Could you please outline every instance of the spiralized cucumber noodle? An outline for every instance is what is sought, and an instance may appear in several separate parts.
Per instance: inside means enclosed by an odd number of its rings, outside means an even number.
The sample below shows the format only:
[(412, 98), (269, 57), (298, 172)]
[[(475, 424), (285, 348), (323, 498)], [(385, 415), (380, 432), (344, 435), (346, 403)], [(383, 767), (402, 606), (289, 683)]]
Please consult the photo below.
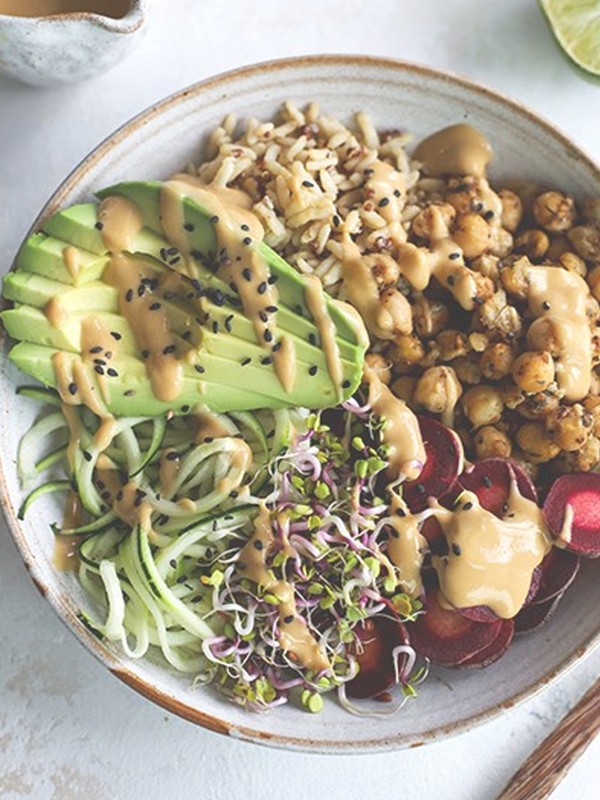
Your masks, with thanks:
[[(366, 713), (347, 699), (345, 685), (357, 675), (361, 644), (355, 629), (371, 616), (386, 614), (407, 622), (420, 613), (421, 605), (402, 591), (397, 570), (386, 556), (388, 502), (381, 496), (386, 459), (380, 421), (354, 398), (337, 409), (318, 414), (299, 409), (216, 415), (229, 434), (214, 438), (194, 436), (194, 416), (159, 418), (118, 418), (107, 439), (99, 431), (101, 420), (84, 407), (71, 406), (66, 415), (56, 394), (50, 390), (23, 388), (20, 393), (52, 405), (22, 440), (18, 461), (20, 480), (29, 487), (43, 476), (46, 480), (29, 494), (20, 512), (23, 516), (39, 495), (74, 488), (85, 511), (82, 523), (71, 529), (52, 525), (57, 537), (78, 537), (78, 578), (98, 609), (94, 619), (81, 609), (80, 618), (95, 635), (131, 658), (161, 657), (176, 671), (188, 674), (195, 685), (211, 683), (232, 701), (254, 710), (264, 710), (291, 701), (314, 712), (322, 707), (321, 694), (337, 689), (341, 704), (355, 713)], [(279, 596), (245, 576), (239, 564), (240, 553), (255, 531), (254, 522), (261, 507), (270, 513), (273, 541), (266, 564), (272, 577), (292, 584), (296, 611), (327, 660), (329, 668), (313, 671), (281, 646)], [(425, 668), (415, 669), (415, 654), (407, 644), (393, 651), (400, 700), (390, 710), (402, 704), (425, 675)], [(115, 491), (100, 477), (109, 474), (134, 493), (133, 507), (146, 510), (131, 519), (116, 512)], [(162, 488), (159, 467), (166, 460), (178, 462), (173, 480)], [(251, 448), (252, 458), (244, 464), (238, 457), (241, 441)], [(37, 460), (32, 454), (39, 452), (42, 441), (45, 455)]]

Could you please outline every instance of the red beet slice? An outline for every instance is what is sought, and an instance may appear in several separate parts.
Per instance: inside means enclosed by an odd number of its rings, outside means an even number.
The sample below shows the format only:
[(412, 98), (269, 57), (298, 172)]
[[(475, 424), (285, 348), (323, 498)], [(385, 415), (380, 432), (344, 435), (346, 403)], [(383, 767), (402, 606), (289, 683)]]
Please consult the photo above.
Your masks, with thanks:
[(554, 482), (544, 504), (544, 513), (548, 527), (555, 536), (560, 535), (565, 519), (566, 507), (570, 505), (573, 515), (569, 541), (564, 541), (565, 548), (574, 553), (592, 558), (600, 557), (600, 473), (574, 473), (567, 475), (563, 475)]
[(501, 658), (506, 652), (513, 639), (515, 631), (515, 623), (513, 619), (502, 620), (499, 633), (491, 644), (476, 654), (463, 661), (458, 665), (462, 668), (484, 668), (489, 666)]
[(499, 635), (503, 622), (499, 620), (493, 623), (483, 624), (468, 619), (456, 610), (443, 608), (439, 602), (439, 592), (433, 590), (427, 594), (426, 610), (410, 627), (411, 644), (417, 653), (428, 658), (435, 664), (450, 667), (458, 666), (490, 646)]
[(533, 604), (523, 608), (515, 618), (515, 633), (525, 633), (530, 632), (536, 629), (546, 622), (553, 614), (562, 598), (562, 592), (553, 598), (541, 603)]
[(542, 604), (562, 593), (569, 587), (574, 580), (579, 570), (580, 560), (576, 554), (553, 547), (545, 557), (540, 566), (540, 581), (538, 590), (532, 600), (533, 605)]
[(499, 517), (503, 517), (505, 505), (509, 497), (512, 481), (516, 479), (518, 491), (525, 497), (537, 502), (537, 493), (531, 480), (523, 468), (511, 460), (498, 458), (490, 458), (476, 463), (459, 477), (459, 483), (463, 488), (476, 494), (482, 506)]
[(353, 651), (360, 668), (358, 675), (345, 686), (348, 696), (356, 698), (369, 698), (380, 694), (392, 686), (395, 682), (395, 671), (393, 653), (394, 648), (408, 643), (409, 639), (404, 625), (397, 619), (387, 616), (375, 616), (358, 625), (355, 630), (362, 647), (359, 653), (359, 648), (355, 646)]
[(447, 542), (440, 524), (435, 517), (428, 517), (422, 524), (420, 531), (428, 543), (430, 551), (435, 554), (441, 554), (447, 551)]
[(461, 441), (456, 433), (434, 419), (419, 416), (419, 424), (426, 454), (426, 462), (418, 479), (403, 483), (403, 497), (412, 512), (416, 513), (428, 507), (428, 497), (439, 498), (446, 493), (453, 484), (462, 468), (463, 458), (463, 450)]

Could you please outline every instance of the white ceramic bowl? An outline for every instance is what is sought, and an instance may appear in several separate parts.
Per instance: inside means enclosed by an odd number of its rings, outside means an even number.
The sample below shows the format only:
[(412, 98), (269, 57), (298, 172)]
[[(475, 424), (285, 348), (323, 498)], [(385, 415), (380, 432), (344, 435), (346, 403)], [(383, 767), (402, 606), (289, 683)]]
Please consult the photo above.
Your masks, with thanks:
[[(502, 712), (561, 676), (600, 640), (600, 584), (598, 563), (587, 563), (547, 627), (516, 641), (502, 661), (485, 671), (433, 670), (418, 699), (407, 704), (398, 715), (384, 718), (359, 718), (346, 713), (332, 699), (321, 714), (312, 716), (287, 706), (263, 715), (254, 715), (226, 702), (209, 688), (191, 690), (189, 678), (176, 675), (156, 660), (133, 661), (97, 641), (77, 620), (77, 608), (93, 608), (72, 574), (57, 573), (51, 562), (53, 539), (48, 522), (60, 518), (60, 506), (51, 500), (38, 502), (24, 523), (15, 518), (21, 498), (14, 463), (18, 442), (38, 411), (37, 405), (23, 398), (15, 401), (14, 388), (24, 380), (3, 358), (0, 376), (1, 491), (5, 512), (24, 561), (37, 586), (78, 639), (117, 676), (146, 697), (185, 718), (219, 732), (267, 745), (321, 752), (362, 752), (416, 746), (464, 730)], [(89, 198), (94, 189), (124, 180), (167, 176), (200, 155), (201, 138), (230, 110), (244, 116), (271, 117), (283, 99), (290, 97), (301, 103), (315, 98), (327, 110), (348, 120), (359, 108), (369, 112), (379, 128), (401, 127), (421, 136), (446, 125), (466, 120), (484, 130), (496, 150), (491, 176), (534, 180), (571, 191), (577, 196), (600, 195), (600, 170), (558, 131), (519, 105), (478, 85), (425, 68), (383, 59), (335, 56), (296, 59), (250, 67), (200, 83), (162, 102), (123, 127), (88, 156), (51, 198), (37, 223), (60, 207)], [(57, 652), (47, 654), (47, 658), (61, 658)]]
[(38, 18), (22, 17), (0, 14), (0, 71), (23, 82), (38, 86), (44, 86), (79, 81), (104, 72), (127, 56), (140, 41), (146, 30), (149, 0), (131, 0), (129, 10), (123, 18), (114, 18), (95, 13), (75, 12)]

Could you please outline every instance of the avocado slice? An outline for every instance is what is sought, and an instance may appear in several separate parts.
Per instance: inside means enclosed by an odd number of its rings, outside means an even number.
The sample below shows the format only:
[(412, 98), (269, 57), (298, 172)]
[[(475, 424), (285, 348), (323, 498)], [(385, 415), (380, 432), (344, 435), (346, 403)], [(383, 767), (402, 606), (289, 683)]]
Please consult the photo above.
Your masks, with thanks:
[[(145, 224), (130, 241), (132, 253), (120, 254), (119, 269), (140, 279), (128, 292), (131, 308), (124, 303), (123, 284), (107, 279), (115, 259), (104, 243), (96, 204), (80, 204), (58, 212), (43, 224), (43, 231), (30, 236), (19, 254), (15, 271), (4, 278), (3, 295), (15, 305), (0, 315), (9, 334), (20, 342), (12, 348), (9, 358), (21, 369), (44, 384), (58, 388), (66, 402), (79, 402), (68, 394), (64, 375), (81, 374), (106, 412), (119, 415), (155, 415), (167, 412), (184, 413), (199, 405), (221, 412), (291, 406), (328, 407), (351, 395), (360, 381), (366, 343), (352, 318), (327, 297), (326, 311), (333, 322), (342, 378), (341, 387), (332, 380), (318, 330), (305, 301), (306, 280), (264, 244), (259, 249), (277, 283), (276, 334), (295, 352), (295, 377), (292, 387), (284, 387), (273, 367), (272, 351), (258, 340), (253, 323), (245, 314), (235, 288), (224, 282), (211, 263), (218, 240), (209, 217), (191, 198), (182, 198), (182, 210), (190, 236), (194, 274), (189, 276), (189, 261), (173, 256), (178, 252), (163, 234), (160, 218), (160, 182), (122, 184), (99, 193), (102, 198), (118, 194), (136, 204)], [(138, 319), (151, 308), (161, 308), (155, 319), (169, 337), (169, 358), (177, 359), (180, 376), (176, 397), (159, 398), (148, 371), (148, 354), (140, 339)], [(97, 359), (97, 347), (83, 353), (83, 328), (91, 319), (102, 333), (103, 351)], [(70, 269), (64, 251), (76, 249), (77, 270)], [(61, 353), (62, 384), (56, 377), (55, 354)], [(47, 311), (51, 305), (60, 311), (58, 319)]]

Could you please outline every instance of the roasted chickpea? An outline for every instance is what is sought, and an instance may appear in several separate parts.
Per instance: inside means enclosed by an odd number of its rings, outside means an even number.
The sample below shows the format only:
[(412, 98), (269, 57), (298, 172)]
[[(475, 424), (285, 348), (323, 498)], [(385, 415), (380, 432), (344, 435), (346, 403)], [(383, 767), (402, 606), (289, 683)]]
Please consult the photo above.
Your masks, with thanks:
[(490, 380), (499, 380), (510, 374), (515, 358), (513, 349), (508, 343), (498, 342), (497, 343), (489, 344), (482, 353), (480, 364), (481, 370), (483, 375)]
[(522, 220), (524, 210), (521, 198), (514, 192), (508, 189), (502, 189), (499, 193), (502, 204), (502, 211), (501, 222), (503, 227), (512, 233), (515, 232)]
[(527, 338), (529, 346), (538, 351), (547, 351), (552, 357), (557, 357), (561, 354), (560, 337), (560, 333), (554, 321), (549, 317), (540, 317), (532, 323), (527, 333)]
[(481, 371), (477, 363), (471, 360), (467, 357), (463, 357), (452, 360), (451, 365), (462, 384), (475, 385), (479, 384), (481, 381)]
[(572, 451), (581, 449), (593, 431), (593, 415), (578, 403), (571, 406), (561, 406), (546, 418), (546, 429), (551, 432), (555, 442), (561, 450)]
[(474, 443), (476, 455), (478, 459), (493, 458), (510, 458), (512, 451), (512, 445), (507, 435), (494, 426), (484, 426), (477, 431), (474, 437)]
[(589, 198), (584, 200), (581, 206), (582, 215), (585, 221), (600, 225), (600, 198)]
[(516, 438), (519, 446), (533, 463), (543, 463), (549, 461), (559, 455), (560, 449), (542, 423), (538, 422), (527, 422), (518, 430)]
[(479, 353), (483, 353), (489, 343), (489, 337), (487, 334), (476, 331), (468, 334), (468, 342), (470, 347), (474, 352)]
[(520, 416), (532, 420), (544, 419), (549, 415), (558, 409), (560, 400), (558, 396), (548, 391), (527, 395), (522, 403), (516, 409)]
[(571, 242), (563, 235), (559, 235), (551, 238), (549, 247), (546, 253), (546, 259), (551, 262), (557, 262), (565, 252), (572, 250)]
[(511, 341), (520, 335), (522, 328), (522, 317), (518, 310), (509, 304), (504, 291), (498, 290), (493, 296), (484, 302), (476, 313), (474, 321), (478, 325), (497, 334), (500, 338)]
[(585, 278), (587, 271), (587, 267), (585, 262), (581, 257), (569, 250), (562, 253), (558, 259), (560, 266), (567, 270)]
[(504, 228), (500, 227), (495, 227), (490, 229), (490, 241), (488, 249), (491, 254), (502, 258), (508, 256), (513, 248), (514, 242), (512, 234)]
[(517, 357), (512, 368), (512, 377), (516, 384), (526, 393), (532, 393), (545, 391), (551, 384), (554, 380), (555, 374), (555, 366), (551, 355), (547, 352), (526, 352)]
[(600, 397), (588, 395), (584, 400), (583, 405), (586, 411), (592, 415), (592, 433), (596, 436), (600, 436)]
[(496, 423), (501, 419), (503, 408), (502, 396), (498, 390), (493, 387), (486, 385), (480, 385), (470, 388), (464, 395), (462, 401), (462, 406), (466, 416), (474, 427), (477, 428), (487, 425), (492, 425)]
[(525, 231), (516, 238), (514, 243), (516, 252), (525, 254), (533, 261), (539, 260), (543, 258), (547, 252), (550, 242), (548, 236), (544, 231), (537, 229), (530, 229)]
[(480, 185), (479, 180), (473, 177), (468, 176), (460, 179), (456, 178), (450, 179), (446, 194), (446, 200), (455, 210), (459, 214), (468, 214), (472, 212), (479, 212), (483, 210), (483, 204), (480, 189)]
[(600, 266), (593, 269), (587, 276), (587, 282), (590, 288), (592, 295), (598, 300), (600, 300)]
[(485, 277), (490, 279), (493, 281), (497, 281), (499, 276), (499, 257), (488, 253), (482, 255), (476, 259), (472, 260), (470, 265), (471, 269), (475, 270)]
[(568, 237), (578, 255), (587, 261), (600, 262), (600, 226), (591, 224), (587, 224), (571, 228), (568, 233)]
[(590, 325), (593, 329), (600, 321), (600, 305), (594, 297), (591, 296), (586, 299), (586, 316)]
[(417, 382), (417, 378), (412, 376), (405, 375), (397, 378), (393, 381), (390, 388), (395, 396), (403, 400), (407, 403), (412, 403), (415, 389)]
[(389, 385), (391, 378), (391, 362), (381, 354), (372, 352), (367, 354), (365, 358), (366, 363), (377, 375), (384, 384)]
[(364, 256), (364, 263), (368, 266), (372, 273), (379, 288), (385, 288), (397, 285), (400, 276), (400, 269), (398, 263), (389, 255), (385, 253), (375, 253)]
[(524, 300), (527, 296), (529, 285), (527, 271), (532, 265), (527, 255), (522, 257), (510, 258), (501, 264), (500, 271), (500, 279), (505, 290), (510, 294)]
[(512, 381), (504, 381), (499, 388), (504, 405), (509, 409), (512, 410), (518, 409), (525, 400), (525, 396), (522, 390), (517, 386)]
[(442, 361), (449, 361), (465, 355), (469, 352), (469, 348), (467, 336), (459, 330), (449, 329), (441, 332), (436, 338), (436, 343), (439, 350), (439, 356)]
[[(380, 307), (377, 318), (377, 324), (380, 329), (379, 333), (381, 338), (388, 338), (393, 338), (399, 334), (410, 334), (413, 328), (412, 319), (412, 309), (407, 299), (398, 289), (392, 288), (387, 288), (380, 295)], [(384, 337), (382, 333), (387, 335)]]
[(573, 226), (576, 216), (576, 211), (573, 197), (561, 193), (556, 191), (548, 191), (538, 196), (533, 204), (533, 214), (537, 222), (548, 231), (553, 232), (560, 232), (568, 230)]
[(418, 337), (413, 334), (411, 335), (402, 335), (395, 338), (394, 343), (389, 352), (389, 354), (394, 364), (405, 364), (412, 365), (420, 363), (425, 355), (425, 350), (423, 345)]
[(413, 397), (413, 401), (422, 406), (432, 413), (443, 414), (448, 411), (452, 411), (462, 392), (462, 388), (454, 370), (450, 367), (433, 367), (426, 370), (416, 383)]
[(596, 467), (600, 461), (600, 439), (593, 435), (587, 439), (583, 446), (577, 451), (568, 452), (565, 457), (565, 465), (567, 469), (573, 472), (582, 471), (590, 471)]
[(452, 205), (444, 203), (430, 205), (421, 210), (413, 220), (411, 227), (411, 233), (420, 238), (430, 241), (436, 239), (444, 238), (454, 221), (456, 216), (456, 212)]
[(447, 306), (436, 300), (431, 300), (421, 295), (415, 301), (413, 307), (413, 316), (414, 326), (417, 334), (423, 338), (430, 338), (436, 336), (447, 324), (449, 316), (449, 312)]
[(479, 215), (474, 213), (470, 213), (458, 217), (452, 232), (452, 238), (457, 245), (462, 249), (465, 258), (475, 258), (483, 254), (488, 248), (490, 241), (490, 229), (488, 223)]

